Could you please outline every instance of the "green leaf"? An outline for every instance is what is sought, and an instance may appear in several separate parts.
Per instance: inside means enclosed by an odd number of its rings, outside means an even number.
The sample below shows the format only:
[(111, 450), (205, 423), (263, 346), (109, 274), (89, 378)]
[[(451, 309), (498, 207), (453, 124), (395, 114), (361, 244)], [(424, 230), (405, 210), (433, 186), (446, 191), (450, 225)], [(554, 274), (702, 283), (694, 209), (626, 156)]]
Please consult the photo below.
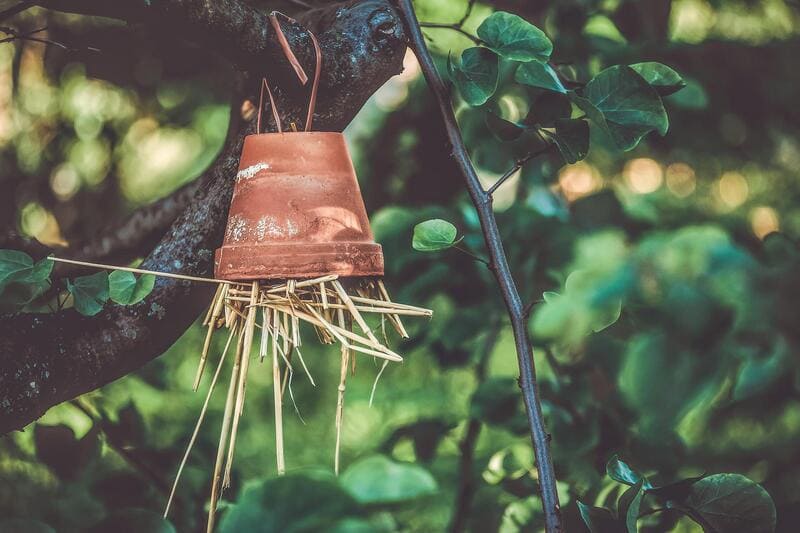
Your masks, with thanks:
[(637, 523), (644, 494), (643, 488), (643, 481), (641, 478), (636, 484), (627, 489), (619, 499), (618, 508), (618, 512), (619, 520), (624, 521), (625, 528), (628, 533), (638, 533)]
[(6, 280), (17, 274), (33, 267), (33, 260), (28, 254), (14, 250), (2, 249), (0, 252), (0, 288)]
[(492, 50), (506, 59), (525, 62), (535, 60), (547, 62), (553, 50), (552, 43), (543, 31), (516, 15), (507, 12), (497, 11), (484, 20), (477, 30), (478, 37)]
[(683, 90), (669, 96), (668, 100), (671, 104), (685, 109), (694, 110), (704, 109), (708, 107), (709, 101), (709, 96), (701, 84), (696, 80), (688, 77), (684, 79), (686, 85)]
[(583, 520), (589, 529), (591, 533), (619, 533), (619, 528), (612, 512), (608, 509), (601, 507), (596, 507), (588, 506), (577, 500), (577, 502), (580, 514)]
[(24, 277), (24, 282), (29, 283), (46, 283), (49, 287), (49, 278), (53, 268), (54, 262), (48, 258), (44, 258), (36, 263)]
[(451, 81), (455, 84), (465, 102), (471, 106), (481, 106), (495, 93), (498, 84), (499, 68), (499, 57), (489, 49), (478, 47), (467, 48), (462, 52), (460, 65), (453, 63), (449, 55), (447, 66)]
[(692, 485), (688, 498), (682, 503), (689, 511), (689, 516), (703, 526), (707, 532), (722, 533), (732, 532), (769, 533), (774, 531), (776, 524), (776, 510), (771, 497), (760, 485), (739, 474), (715, 474), (698, 481)]
[(28, 254), (14, 250), (0, 250), (0, 313), (11, 313), (20, 311), (49, 289), (50, 285), (49, 277), (53, 267), (53, 263), (50, 259), (46, 258), (34, 263)]
[(554, 69), (545, 63), (534, 60), (529, 62), (520, 64), (515, 74), (515, 80), (520, 83), (531, 86), (545, 89), (565, 94), (568, 92), (563, 85)]
[(674, 347), (662, 332), (654, 333), (641, 333), (628, 340), (623, 363), (618, 379), (619, 388), (627, 404), (639, 414), (640, 431), (650, 439), (663, 439), (671, 432), (678, 420), (703, 399), (705, 392), (714, 387), (720, 375), (716, 365), (690, 351)]
[(572, 108), (569, 97), (564, 94), (552, 92), (543, 92), (533, 101), (528, 114), (522, 122), (528, 126), (539, 125), (548, 127), (554, 125), (555, 121), (560, 118), (570, 119)]
[(357, 501), (363, 504), (379, 504), (396, 503), (411, 500), (434, 493), (438, 490), (438, 485), (432, 475), (424, 468), (416, 464), (396, 462), (382, 455), (376, 455), (359, 461), (350, 466), (341, 477), (341, 484)]
[(412, 247), (416, 250), (426, 252), (444, 250), (453, 246), (462, 239), (456, 240), (457, 230), (455, 226), (449, 222), (441, 219), (431, 219), (415, 225), (412, 241)]
[(755, 396), (764, 392), (785, 374), (791, 363), (791, 355), (788, 345), (783, 338), (778, 338), (770, 354), (762, 357), (752, 356), (747, 358), (742, 364), (736, 377), (731, 397), (735, 400), (743, 400)]
[(588, 153), (590, 137), (589, 126), (588, 121), (581, 119), (557, 119), (555, 122), (556, 131), (553, 138), (562, 156), (567, 163), (572, 164), (584, 159)]
[[(590, 119), (607, 132), (618, 147), (626, 151), (634, 148), (648, 132), (655, 131), (664, 136), (669, 128), (668, 118), (658, 93), (639, 75), (628, 66), (618, 65), (603, 70), (588, 83), (584, 89), (582, 97), (573, 98), (574, 103), (584, 111)], [(602, 120), (597, 114), (602, 114)]]
[(72, 282), (67, 281), (67, 287), (74, 299), (74, 307), (80, 313), (86, 316), (93, 316), (99, 313), (109, 298), (109, 275), (105, 272), (99, 272), (92, 275), (77, 278)]
[(684, 500), (688, 495), (691, 490), (691, 487), (697, 482), (706, 477), (704, 474), (700, 476), (686, 478), (679, 481), (658, 487), (646, 488), (648, 494), (651, 494), (667, 500)]
[(143, 274), (138, 279), (130, 272), (117, 270), (109, 274), (108, 278), (110, 299), (116, 303), (123, 305), (131, 305), (139, 302), (145, 298), (153, 289), (155, 281), (155, 276), (151, 274)]
[(606, 466), (606, 472), (608, 476), (617, 482), (632, 486), (643, 480), (642, 476), (637, 472), (632, 469), (615, 454), (608, 462)]
[(531, 477), (531, 473), (535, 470), (534, 455), (530, 446), (521, 442), (517, 442), (498, 451), (491, 456), (485, 469), (482, 474), (483, 479), (488, 483), (495, 485), (505, 482), (525, 479)]
[(515, 140), (521, 136), (524, 132), (525, 128), (513, 122), (504, 119), (489, 111), (486, 115), (486, 123), (492, 133), (501, 141), (510, 141)]
[(685, 87), (686, 83), (676, 71), (666, 65), (656, 62), (644, 62), (630, 65), (631, 68), (635, 71), (662, 96), (666, 96), (674, 93)]
[(98, 524), (88, 530), (87, 533), (104, 533), (112, 531), (115, 533), (138, 533), (142, 532), (155, 533), (175, 533), (176, 531), (173, 525), (158, 513), (146, 509), (130, 508), (115, 511)]
[(226, 511), (219, 528), (220, 533), (256, 532), (263, 533), (310, 533), (320, 531), (330, 531), (347, 518), (357, 518), (363, 514), (357, 502), (331, 477), (326, 477), (291, 474), (282, 477), (268, 480), (248, 486), (235, 504)]

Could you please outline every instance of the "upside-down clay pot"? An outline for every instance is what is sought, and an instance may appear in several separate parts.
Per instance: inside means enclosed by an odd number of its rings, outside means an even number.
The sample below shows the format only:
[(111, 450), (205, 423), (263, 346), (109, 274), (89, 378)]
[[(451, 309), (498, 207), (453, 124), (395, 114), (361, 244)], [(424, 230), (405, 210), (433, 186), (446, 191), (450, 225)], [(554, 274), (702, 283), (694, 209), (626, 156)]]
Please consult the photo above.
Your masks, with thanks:
[(351, 159), (343, 135), (335, 132), (291, 132), (250, 135), (245, 140), (233, 194), (223, 245), (215, 254), (215, 276), (220, 279), (237, 280), (312, 278), (332, 274), (343, 276), (383, 276), (384, 264), (381, 246), (375, 243)]

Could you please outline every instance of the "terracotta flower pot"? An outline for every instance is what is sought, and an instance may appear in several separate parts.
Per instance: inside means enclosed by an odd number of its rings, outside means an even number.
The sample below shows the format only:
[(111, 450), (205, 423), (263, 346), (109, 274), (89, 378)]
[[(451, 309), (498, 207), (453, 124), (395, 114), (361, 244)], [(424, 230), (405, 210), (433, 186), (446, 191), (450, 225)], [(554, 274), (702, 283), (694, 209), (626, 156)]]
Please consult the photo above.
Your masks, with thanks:
[(335, 132), (291, 132), (250, 135), (245, 139), (223, 244), (215, 255), (215, 276), (221, 279), (238, 280), (310, 278), (333, 274), (344, 276), (382, 276), (385, 271), (381, 246), (375, 243), (353, 166), (343, 135)]

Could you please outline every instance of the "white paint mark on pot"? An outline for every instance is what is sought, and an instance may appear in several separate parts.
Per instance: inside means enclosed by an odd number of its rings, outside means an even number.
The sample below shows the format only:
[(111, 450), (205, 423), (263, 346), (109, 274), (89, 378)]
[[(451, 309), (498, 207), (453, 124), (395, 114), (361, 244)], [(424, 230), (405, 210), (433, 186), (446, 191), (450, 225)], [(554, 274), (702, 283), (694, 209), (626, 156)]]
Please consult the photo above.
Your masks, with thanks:
[(244, 179), (250, 179), (257, 175), (261, 171), (269, 169), (270, 165), (268, 163), (260, 162), (246, 168), (239, 170), (236, 177), (237, 181)]
[(247, 221), (242, 217), (238, 215), (235, 215), (229, 220), (226, 232), (226, 240), (233, 242), (239, 242), (246, 236), (247, 230)]
[(268, 238), (275, 239), (280, 239), (294, 236), (299, 234), (299, 230), (296, 224), (290, 220), (286, 220), (284, 224), (280, 224), (274, 216), (265, 215), (258, 220), (254, 230), (254, 236), (257, 241), (263, 241)]

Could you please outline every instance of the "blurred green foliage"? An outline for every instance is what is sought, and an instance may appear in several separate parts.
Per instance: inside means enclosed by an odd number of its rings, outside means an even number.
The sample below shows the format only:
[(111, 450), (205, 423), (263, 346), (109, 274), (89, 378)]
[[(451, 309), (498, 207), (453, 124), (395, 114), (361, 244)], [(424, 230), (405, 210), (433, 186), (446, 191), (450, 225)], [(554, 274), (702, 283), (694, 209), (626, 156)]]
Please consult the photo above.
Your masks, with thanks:
[[(502, 2), (544, 31), (553, 45), (550, 65), (532, 59), (524, 69), (503, 58), (487, 70), (473, 41), (453, 30), (425, 28), (445, 72), (468, 81), (456, 99), (460, 124), (486, 187), (530, 152), (542, 151), (494, 193), (495, 207), (516, 282), (531, 307), (530, 327), (567, 530), (584, 532), (586, 516), (597, 531), (627, 531), (637, 513), (639, 531), (720, 531), (771, 531), (793, 532), (800, 517), (799, 402), (800, 192), (800, 112), (794, 103), (800, 72), (794, 67), (799, 49), (797, 4), (781, 0), (572, 0), (564, 2)], [(220, 531), (445, 531), (458, 514), (469, 531), (538, 531), (541, 521), (534, 466), (518, 388), (513, 343), (491, 275), (480, 261), (447, 244), (483, 256), (480, 228), (447, 150), (437, 112), (411, 58), (405, 71), (376, 93), (347, 131), (376, 237), (385, 248), (387, 284), (395, 299), (434, 309), (431, 323), (408, 322), (411, 339), (397, 347), (407, 361), (385, 372), (369, 405), (377, 365), (359, 359), (356, 375), (348, 380), (342, 445), (344, 473), (331, 477), (338, 361), (332, 351), (307, 344), (304, 354), (318, 387), (297, 378), (292, 389), (305, 423), (287, 413), (285, 432), (289, 476), (275, 479), (271, 376), (256, 364), (238, 442), (233, 483), (222, 504)], [(76, 241), (194, 178), (213, 157), (224, 136), (228, 112), (225, 67), (197, 54), (196, 49), (111, 23), (33, 10), (18, 20), (31, 28), (47, 25), (53, 37), (76, 45), (90, 43), (103, 53), (70, 53), (25, 42), (0, 46), (0, 221), (47, 242)], [(189, 391), (204, 333), (195, 325), (162, 357), (117, 383), (51, 410), (27, 431), (3, 438), (0, 456), (0, 531), (39, 531), (174, 530), (159, 518), (174, 474), (204, 398)], [(626, 139), (608, 128), (564, 123), (603, 104), (589, 92), (580, 101), (561, 93), (598, 76), (636, 80), (634, 72), (652, 84), (671, 124), (666, 137), (650, 135), (628, 153)], [(170, 520), (176, 531), (201, 531), (224, 399), (217, 395), (181, 482)], [(420, 20), (452, 24), (464, 15), (466, 1), (418, 1)], [(473, 35), (494, 9), (492, 2), (477, 2), (463, 28)], [(510, 53), (499, 35), (483, 30), (496, 53)], [(425, 232), (414, 227), (431, 218), (454, 223)], [(550, 132), (558, 146), (547, 148), (531, 126)], [(654, 62), (672, 67), (687, 85), (672, 95), (677, 79)], [(457, 496), (471, 480), (469, 505)], [(649, 129), (665, 127), (659, 111)]]

